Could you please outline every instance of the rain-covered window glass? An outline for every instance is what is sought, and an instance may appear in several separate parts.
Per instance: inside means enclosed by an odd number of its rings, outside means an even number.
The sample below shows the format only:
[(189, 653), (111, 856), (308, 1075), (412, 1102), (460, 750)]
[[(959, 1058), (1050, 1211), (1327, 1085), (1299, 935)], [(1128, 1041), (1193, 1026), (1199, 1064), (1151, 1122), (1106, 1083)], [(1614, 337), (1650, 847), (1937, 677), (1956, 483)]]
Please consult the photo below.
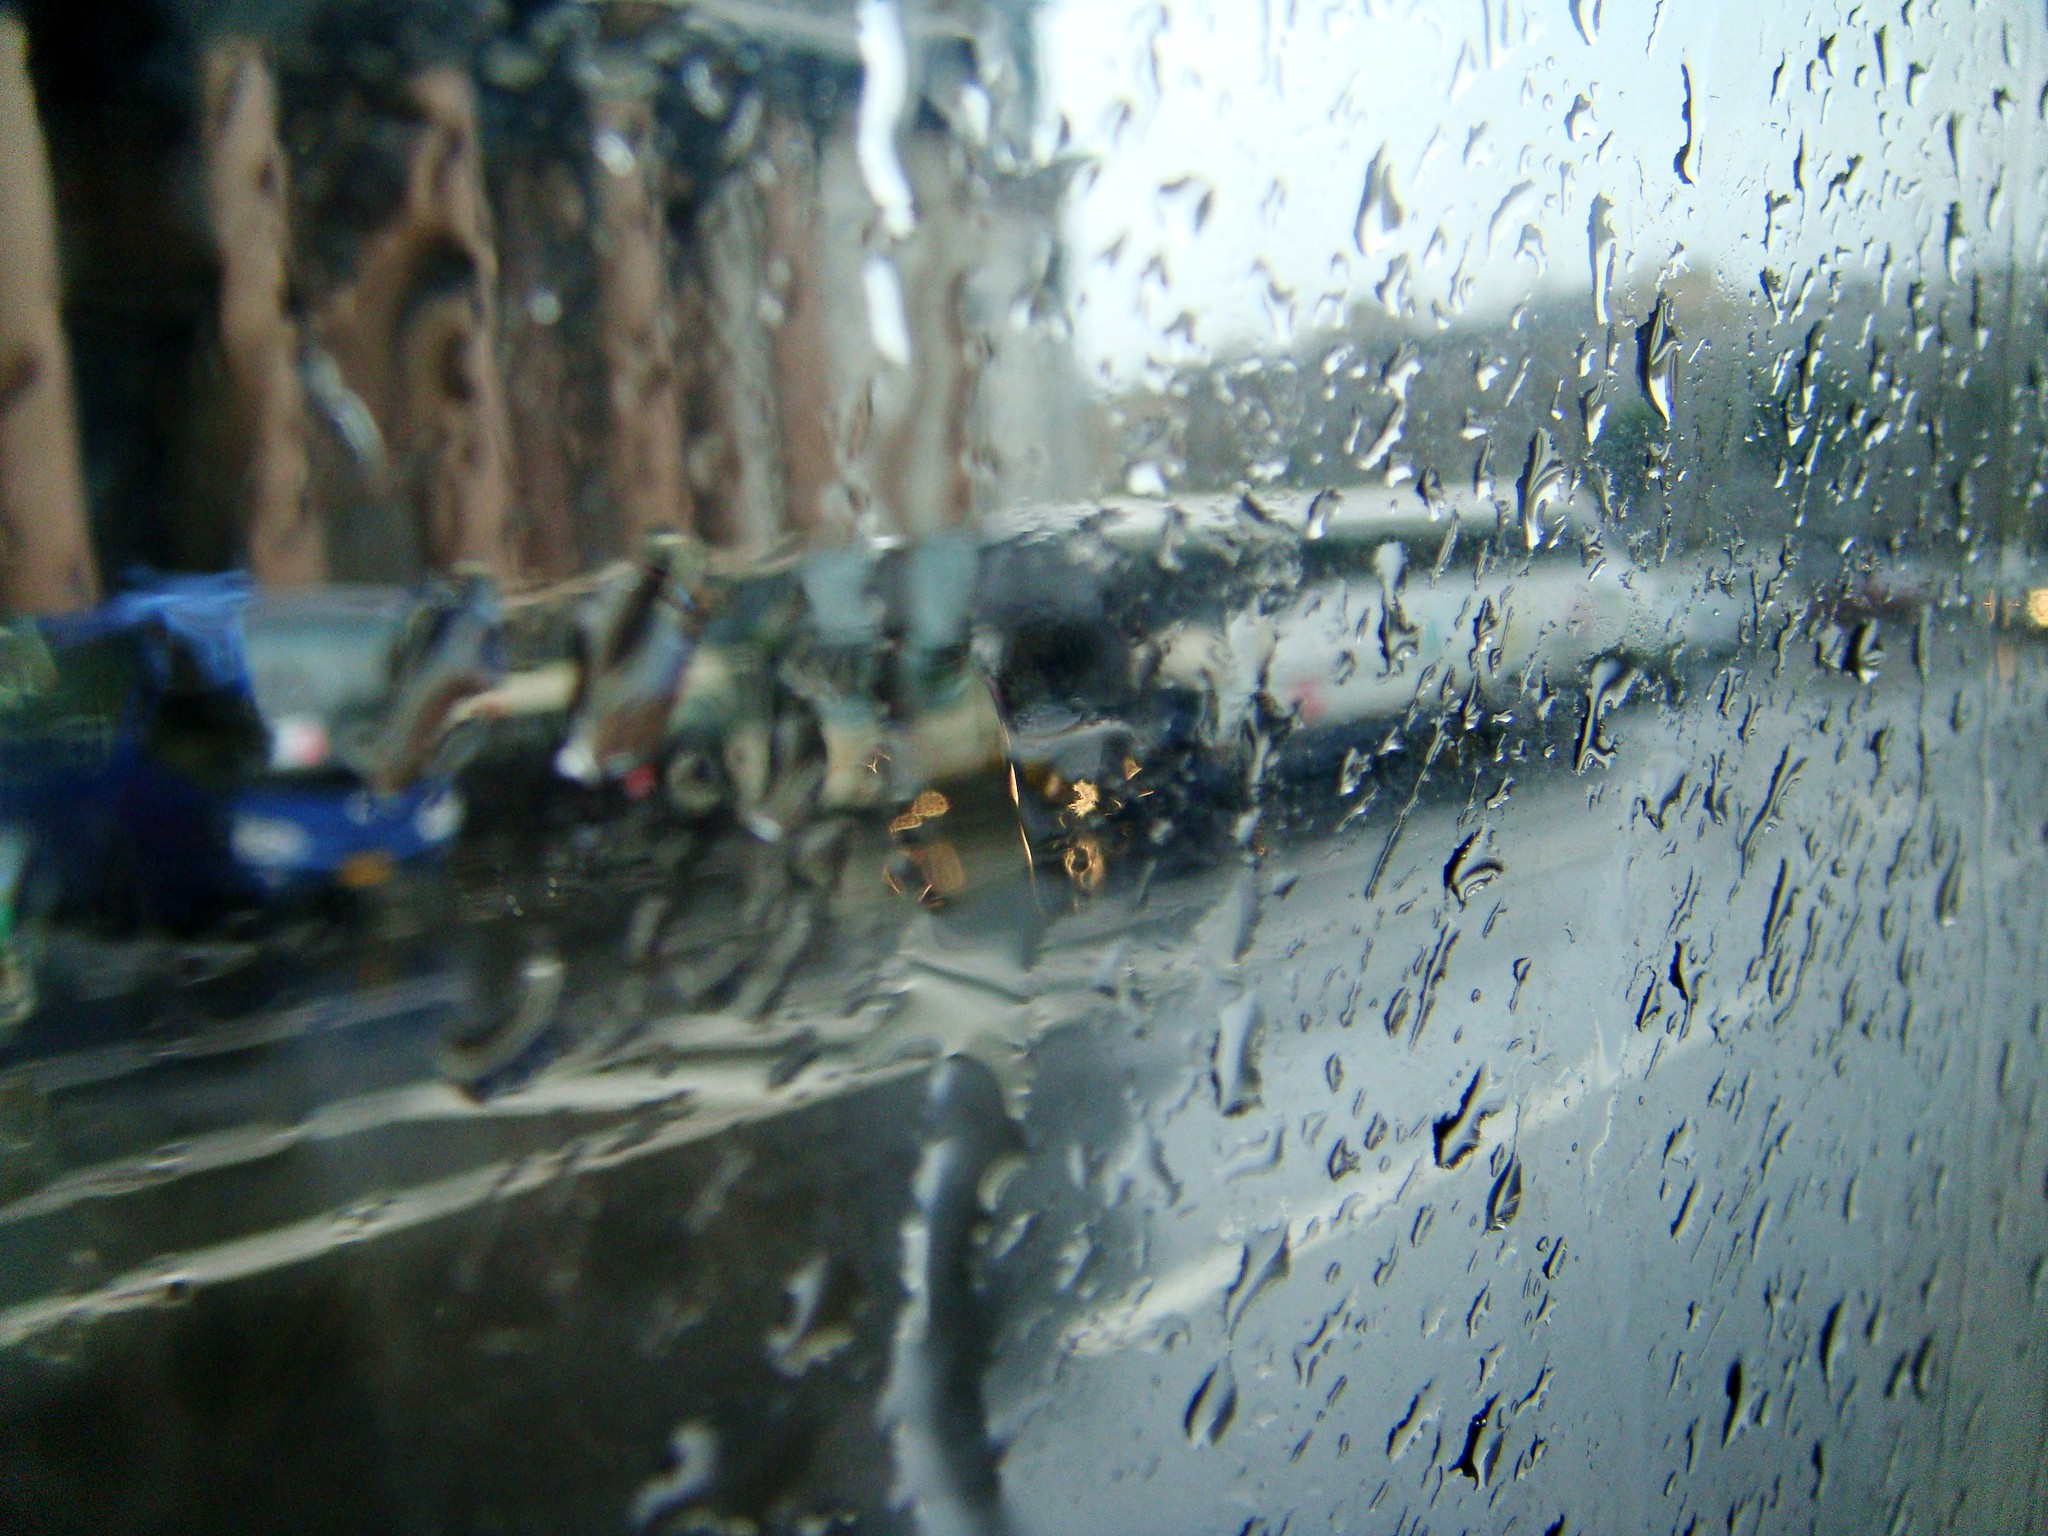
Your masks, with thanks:
[(23, 1532), (857, 1533), (2022, 1532), (2048, 1527), (2048, 26), (2038, 5), (1936, 0), (1774, 6), (1599, 0), (0, 0), (0, 1529)]

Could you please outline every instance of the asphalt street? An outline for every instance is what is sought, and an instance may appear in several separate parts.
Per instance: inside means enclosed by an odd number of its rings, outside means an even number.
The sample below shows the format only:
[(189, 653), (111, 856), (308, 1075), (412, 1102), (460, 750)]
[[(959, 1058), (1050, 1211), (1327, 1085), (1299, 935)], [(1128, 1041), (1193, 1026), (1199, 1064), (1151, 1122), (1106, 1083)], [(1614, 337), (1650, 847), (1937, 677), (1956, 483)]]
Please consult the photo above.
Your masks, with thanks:
[(779, 845), (642, 828), (438, 896), (490, 917), (475, 933), (544, 935), (545, 1040), (477, 1092), (449, 1068), (489, 945), (401, 919), (287, 967), (258, 954), (150, 959), (90, 1034), (25, 1036), (0, 1082), (0, 1507), (7, 1529), (1152, 1531), (1717, 1528), (1870, 1531), (1899, 1517), (1992, 1530), (2041, 1520), (2048, 1487), (2021, 1455), (2044, 1431), (2041, 942), (2022, 897), (2040, 880), (2048, 781), (2033, 745), (2047, 688), (2039, 651), (1967, 625), (1932, 627), (1866, 684), (1794, 658), (1691, 680), (1676, 705), (1641, 695), (1605, 714), (1597, 754), (1580, 750), (1587, 699), (1561, 699), (1555, 731), (1433, 753), (1424, 734), (1347, 785), (1322, 764), (1279, 786), (1248, 843), (1173, 864), (1132, 848), (1096, 892), (1023, 851), (999, 797), (954, 807), (960, 894), (935, 911), (890, 889), (901, 855), (875, 820)]

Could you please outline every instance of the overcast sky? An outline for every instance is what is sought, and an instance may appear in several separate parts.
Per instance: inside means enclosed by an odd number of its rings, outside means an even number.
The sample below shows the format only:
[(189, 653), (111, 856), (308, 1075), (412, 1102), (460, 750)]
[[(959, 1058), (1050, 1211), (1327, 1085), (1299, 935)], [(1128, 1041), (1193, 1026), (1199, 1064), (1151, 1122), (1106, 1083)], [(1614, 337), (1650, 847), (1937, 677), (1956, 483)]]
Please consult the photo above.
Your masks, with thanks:
[[(1959, 208), (1960, 262), (2010, 260), (2014, 239), (2038, 240), (2041, 187), (2003, 181), (2004, 166), (2041, 163), (2018, 136), (2038, 133), (2044, 58), (2037, 7), (2009, 4), (1767, 6), (1660, 0), (1579, 0), (1591, 43), (1575, 23), (1572, 1), (1057, 0), (1041, 18), (1047, 114), (1099, 168), (1072, 201), (1068, 224), (1078, 342), (1088, 367), (1115, 377), (1333, 322), (1348, 302), (1368, 301), (1403, 259), (1413, 309), (1501, 311), (1539, 285), (1589, 295), (1589, 228), (1596, 197), (1611, 205), (1621, 276), (1616, 309), (1640, 316), (1659, 272), (1693, 267), (1751, 294), (1763, 266), (1798, 281), (1818, 261), (1878, 271), (1889, 248), (1899, 283), (1943, 270), (1953, 204)], [(1403, 216), (1380, 209), (1361, 252), (1355, 233), (1362, 194), (1377, 155)], [(1767, 196), (1790, 199), (1772, 212), (1766, 250)]]

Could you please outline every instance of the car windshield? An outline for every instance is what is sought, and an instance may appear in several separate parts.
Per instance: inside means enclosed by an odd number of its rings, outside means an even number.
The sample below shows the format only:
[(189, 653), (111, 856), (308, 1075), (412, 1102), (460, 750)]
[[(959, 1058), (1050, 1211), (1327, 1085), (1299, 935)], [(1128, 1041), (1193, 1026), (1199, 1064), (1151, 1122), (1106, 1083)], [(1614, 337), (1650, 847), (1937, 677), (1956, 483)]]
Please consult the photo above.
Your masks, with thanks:
[[(106, 633), (44, 651), (38, 664), (0, 704), (0, 743), (29, 754), (55, 750), (103, 752), (111, 749), (123, 730), (141, 724), (137, 711), (145, 707), (150, 670), (145, 663), (144, 640), (133, 632)], [(6, 774), (9, 758), (0, 755), (0, 777)], [(17, 760), (23, 766), (34, 759), (26, 756)]]
[(315, 725), (338, 737), (378, 721), (393, 697), (392, 651), (412, 608), (403, 592), (384, 590), (360, 591), (334, 590), (308, 597), (251, 599), (243, 617), (252, 692), (257, 708), (273, 731)]

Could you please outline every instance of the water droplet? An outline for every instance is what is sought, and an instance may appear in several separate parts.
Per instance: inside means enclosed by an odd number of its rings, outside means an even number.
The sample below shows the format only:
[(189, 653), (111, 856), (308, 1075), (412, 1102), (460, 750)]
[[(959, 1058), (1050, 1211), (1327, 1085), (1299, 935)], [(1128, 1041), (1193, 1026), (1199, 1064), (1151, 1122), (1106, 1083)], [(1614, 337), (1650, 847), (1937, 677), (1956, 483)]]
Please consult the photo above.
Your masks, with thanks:
[(845, 1317), (847, 1279), (824, 1253), (815, 1255), (785, 1281), (789, 1310), (786, 1322), (766, 1335), (769, 1358), (777, 1371), (792, 1378), (837, 1355), (853, 1341), (853, 1333)]
[(1580, 408), (1582, 428), (1589, 447), (1598, 442), (1603, 426), (1608, 407), (1605, 395), (1605, 379), (1580, 395)]
[(1589, 248), (1593, 307), (1596, 320), (1603, 325), (1610, 323), (1610, 294), (1615, 273), (1617, 242), (1613, 221), (1614, 206), (1605, 196), (1595, 195), (1589, 218)]
[(669, 1469), (645, 1483), (637, 1493), (630, 1511), (634, 1527), (646, 1529), (707, 1491), (717, 1476), (718, 1440), (712, 1427), (700, 1421), (690, 1421), (676, 1428), (669, 1440)]
[(1825, 1385), (1833, 1387), (1835, 1370), (1845, 1343), (1842, 1326), (1845, 1301), (1839, 1298), (1830, 1308), (1823, 1323), (1818, 1342), (1817, 1353)]
[(902, 17), (896, 0), (862, 0), (857, 13), (858, 45), (862, 71), (856, 134), (856, 156), (862, 178), (890, 236), (900, 240), (908, 237), (916, 227), (912, 191), (897, 152), (896, 135), (908, 99), (909, 67)]
[(1397, 671), (1403, 661), (1416, 653), (1419, 630), (1408, 618), (1402, 605), (1402, 589), (1405, 577), (1406, 549), (1400, 542), (1390, 540), (1379, 545), (1374, 552), (1374, 568), (1382, 593), (1378, 641), (1387, 671)]
[(1597, 42), (1601, 21), (1604, 0), (1570, 0), (1570, 12), (1573, 24), (1584, 42), (1590, 46)]
[(685, 92), (693, 108), (705, 119), (722, 122), (731, 108), (730, 93), (709, 59), (699, 54), (691, 58), (684, 66), (681, 77)]
[(1606, 712), (1624, 701), (1638, 677), (1634, 668), (1615, 657), (1603, 657), (1594, 664), (1589, 677), (1580, 732), (1575, 756), (1574, 771), (1581, 774), (1591, 765), (1605, 766), (1612, 760), (1614, 746), (1605, 734), (1603, 721)]
[(907, 367), (911, 359), (910, 333), (901, 282), (895, 265), (886, 255), (870, 254), (862, 262), (863, 286), (871, 339), (878, 355), (885, 361), (897, 367)]
[(1480, 1092), (1486, 1075), (1483, 1067), (1476, 1070), (1467, 1085), (1455, 1110), (1433, 1121), (1434, 1158), (1438, 1166), (1449, 1169), (1458, 1167), (1477, 1149), (1482, 1124), (1492, 1111), (1480, 1103)]
[(979, 1534), (999, 1529), (996, 1464), (982, 1391), (985, 1348), (971, 1260), (993, 1171), (1016, 1154), (1021, 1134), (1003, 1110), (1002, 1089), (986, 1065), (958, 1055), (942, 1063), (931, 1080), (928, 1130), (914, 1183), (915, 1215), (902, 1226), (902, 1272), (905, 1301), (897, 1323), (879, 1417), (889, 1426), (899, 1485), (914, 1505), (920, 1529)]
[(1250, 951), (1258, 930), (1263, 908), (1263, 899), (1256, 867), (1247, 865), (1240, 869), (1217, 908), (1212, 922), (1214, 934), (1233, 963), (1242, 961)]
[(1555, 454), (1553, 440), (1547, 430), (1538, 428), (1532, 437), (1523, 472), (1517, 483), (1518, 510), (1525, 549), (1533, 552), (1543, 543), (1545, 532), (1543, 514), (1549, 506), (1563, 497), (1568, 485), (1568, 468)]
[(1486, 853), (1482, 846), (1485, 836), (1483, 830), (1471, 834), (1460, 843), (1444, 866), (1443, 879), (1445, 888), (1462, 908), (1474, 893), (1500, 876), (1504, 872), (1500, 862)]
[(633, 148), (622, 134), (609, 130), (597, 134), (593, 147), (595, 157), (607, 173), (618, 178), (628, 178), (635, 174), (638, 162)]
[(1422, 371), (1423, 363), (1419, 349), (1411, 342), (1403, 342), (1389, 359), (1384, 368), (1379, 382), (1380, 388), (1399, 401), (1406, 402), (1410, 383)]
[(1574, 143), (1581, 142), (1591, 136), (1594, 127), (1592, 103), (1584, 93), (1579, 93), (1575, 98), (1565, 117), (1565, 127), (1568, 139)]
[(1219, 1013), (1219, 1026), (1212, 1057), (1212, 1081), (1219, 1110), (1226, 1116), (1238, 1116), (1259, 1105), (1261, 1084), (1256, 1058), (1263, 1019), (1256, 996), (1248, 993), (1225, 1006)]
[(1441, 1411), (1439, 1396), (1433, 1382), (1425, 1385), (1414, 1397), (1403, 1415), (1390, 1430), (1387, 1445), (1387, 1454), (1390, 1461), (1397, 1462), (1420, 1441), (1426, 1431), (1435, 1422)]
[(1951, 203), (1947, 212), (1943, 246), (1945, 271), (1950, 283), (1960, 282), (1962, 263), (1968, 244), (1961, 203)]
[(1286, 1279), (1290, 1272), (1290, 1250), (1286, 1228), (1281, 1226), (1262, 1233), (1241, 1247), (1239, 1275), (1225, 1297), (1224, 1318), (1226, 1332), (1234, 1335), (1245, 1314), (1263, 1294)]
[(1360, 445), (1367, 419), (1363, 409), (1355, 412), (1344, 450), (1352, 455), (1355, 467), (1361, 471), (1369, 471), (1383, 464), (1402, 436), (1407, 416), (1407, 407), (1404, 401), (1397, 400), (1389, 411), (1371, 442), (1361, 452)]
[(1670, 428), (1676, 389), (1680, 345), (1672, 317), (1670, 301), (1660, 294), (1650, 318), (1638, 331), (1639, 372), (1644, 392), (1664, 427)]
[(1522, 1198), (1523, 1180), (1521, 1165), (1518, 1158), (1511, 1155), (1507, 1165), (1496, 1178), (1488, 1194), (1484, 1228), (1488, 1232), (1500, 1232), (1513, 1223), (1519, 1213)]
[(1496, 1395), (1489, 1398), (1479, 1412), (1469, 1421), (1461, 1454), (1453, 1464), (1452, 1471), (1466, 1477), (1476, 1485), (1483, 1486), (1489, 1481), (1496, 1468), (1506, 1438), (1499, 1426), (1493, 1424), (1494, 1412), (1500, 1398)]
[(1681, 79), (1682, 95), (1680, 111), (1685, 134), (1684, 142), (1674, 157), (1673, 166), (1681, 182), (1690, 186), (1697, 181), (1699, 173), (1700, 137), (1696, 121), (1695, 85), (1691, 64), (1681, 64)]
[(1190, 1443), (1198, 1447), (1213, 1445), (1220, 1441), (1233, 1422), (1237, 1406), (1237, 1382), (1227, 1356), (1207, 1373), (1189, 1401), (1183, 1420), (1184, 1430)]
[(1341, 503), (1341, 497), (1335, 490), (1325, 489), (1317, 493), (1312, 499), (1307, 509), (1303, 531), (1303, 539), (1317, 542), (1326, 536), (1331, 515)]
[(1361, 254), (1371, 257), (1386, 249), (1407, 216), (1393, 184), (1393, 173), (1386, 148), (1382, 147), (1375, 155), (1369, 167), (1354, 226), (1354, 240)]
[(1724, 1448), (1730, 1444), (1745, 1425), (1749, 1406), (1744, 1389), (1744, 1373), (1740, 1357), (1731, 1363), (1724, 1381), (1724, 1390), (1728, 1400), (1721, 1439)]
[(1824, 629), (1817, 643), (1818, 658), (1824, 664), (1855, 678), (1858, 682), (1867, 686), (1876, 681), (1885, 655), (1879, 635), (1879, 620), (1865, 617), (1846, 632), (1832, 623)]
[(1338, 1181), (1357, 1171), (1362, 1162), (1360, 1155), (1352, 1149), (1347, 1138), (1339, 1138), (1332, 1147), (1326, 1163), (1326, 1171), (1333, 1182)]
[(1456, 102), (1478, 77), (1480, 72), (1479, 67), (1474, 58), (1470, 42), (1462, 44), (1454, 64), (1448, 94), (1451, 101)]

